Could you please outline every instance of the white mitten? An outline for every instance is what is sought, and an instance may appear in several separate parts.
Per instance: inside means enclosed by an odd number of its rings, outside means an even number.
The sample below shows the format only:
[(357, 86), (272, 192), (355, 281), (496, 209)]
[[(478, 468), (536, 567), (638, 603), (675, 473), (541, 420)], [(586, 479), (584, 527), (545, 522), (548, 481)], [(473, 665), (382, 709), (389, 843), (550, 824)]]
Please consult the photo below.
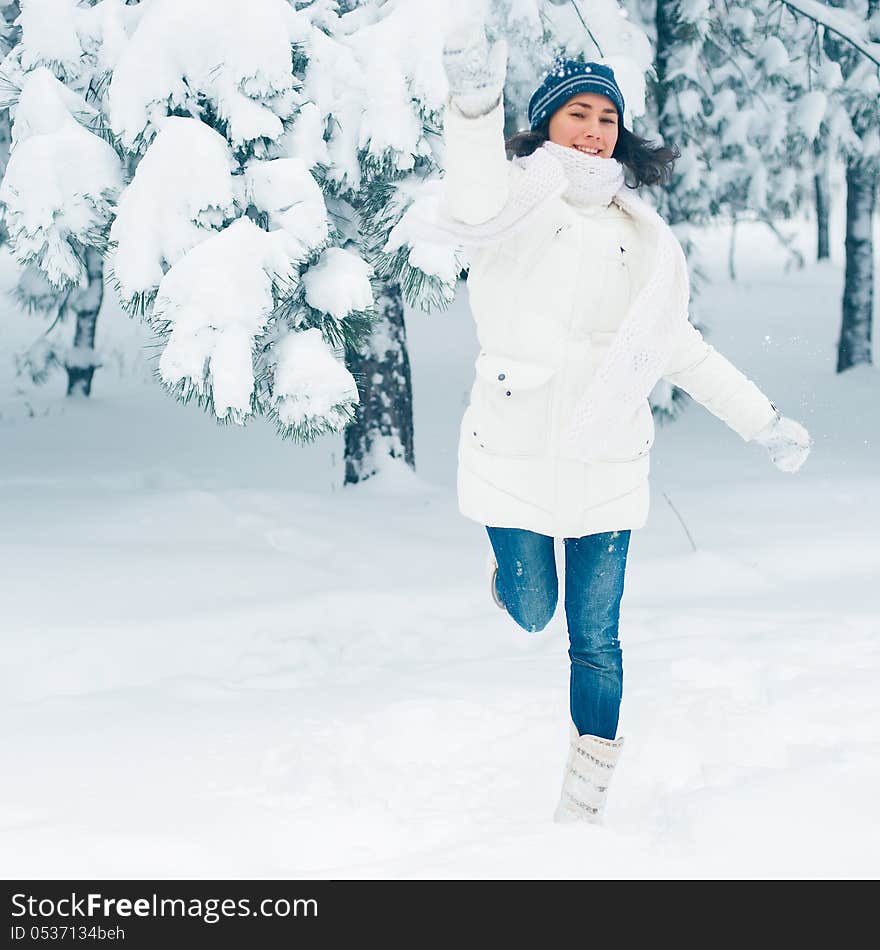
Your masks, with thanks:
[(813, 443), (806, 429), (799, 423), (789, 418), (780, 416), (754, 436), (754, 441), (768, 449), (772, 462), (783, 472), (794, 472), (799, 469), (808, 456)]
[(469, 20), (459, 25), (446, 36), (442, 57), (453, 105), (465, 117), (474, 118), (488, 113), (496, 106), (502, 94), (506, 77), (507, 49), (506, 40), (498, 39), (490, 49), (482, 23), (476, 20)]

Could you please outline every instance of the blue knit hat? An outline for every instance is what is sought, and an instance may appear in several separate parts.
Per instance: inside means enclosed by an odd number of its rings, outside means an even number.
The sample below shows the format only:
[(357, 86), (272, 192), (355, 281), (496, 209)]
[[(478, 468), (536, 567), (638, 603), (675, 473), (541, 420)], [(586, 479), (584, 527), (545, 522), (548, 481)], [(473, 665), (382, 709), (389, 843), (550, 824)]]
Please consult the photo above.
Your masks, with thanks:
[(593, 62), (585, 63), (557, 56), (545, 78), (530, 98), (528, 109), (530, 128), (534, 130), (570, 98), (580, 92), (600, 93), (610, 98), (616, 107), (622, 125), (625, 105), (623, 96), (610, 67)]

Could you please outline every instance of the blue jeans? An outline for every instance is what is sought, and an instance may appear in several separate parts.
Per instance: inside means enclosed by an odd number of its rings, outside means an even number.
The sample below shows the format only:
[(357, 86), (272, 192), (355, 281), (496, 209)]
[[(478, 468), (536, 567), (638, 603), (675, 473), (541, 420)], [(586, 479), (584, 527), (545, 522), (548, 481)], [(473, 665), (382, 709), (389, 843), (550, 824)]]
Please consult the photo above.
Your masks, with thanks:
[[(564, 539), (565, 557), (565, 607), (570, 645), (570, 708), (572, 720), (580, 735), (589, 734), (611, 739), (616, 737), (623, 683), (622, 654), (618, 638), (619, 609), (623, 591), (625, 567), (631, 531), (624, 530)], [(543, 630), (554, 615), (558, 597), (558, 584), (553, 538), (523, 529), (487, 526), (487, 530), (498, 566), (497, 588), (510, 616), (528, 632)]]

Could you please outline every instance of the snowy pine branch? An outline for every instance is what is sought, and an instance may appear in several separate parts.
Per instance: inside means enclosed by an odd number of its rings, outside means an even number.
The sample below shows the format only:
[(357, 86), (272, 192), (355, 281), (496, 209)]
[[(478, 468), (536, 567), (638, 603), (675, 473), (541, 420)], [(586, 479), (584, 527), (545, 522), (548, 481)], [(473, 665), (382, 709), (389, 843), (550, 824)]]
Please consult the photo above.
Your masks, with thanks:
[(861, 20), (850, 11), (839, 7), (833, 7), (815, 0), (776, 0), (794, 13), (802, 15), (831, 32), (850, 45), (863, 56), (880, 67), (880, 43), (869, 39), (866, 32), (866, 20)]
[(8, 110), (17, 104), (20, 98), (21, 92), (21, 85), (4, 72), (0, 70), (0, 110)]

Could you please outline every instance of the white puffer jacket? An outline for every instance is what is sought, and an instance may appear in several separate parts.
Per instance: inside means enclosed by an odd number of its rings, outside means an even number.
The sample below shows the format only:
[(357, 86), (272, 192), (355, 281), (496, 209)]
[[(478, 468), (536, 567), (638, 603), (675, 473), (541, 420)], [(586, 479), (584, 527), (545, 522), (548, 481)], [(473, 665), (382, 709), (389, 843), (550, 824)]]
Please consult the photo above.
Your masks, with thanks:
[[(548, 200), (527, 228), (488, 246), (469, 249), (469, 301), (477, 326), (480, 348), (470, 402), (461, 424), (458, 481), (459, 508), (464, 515), (485, 525), (523, 528), (554, 537), (578, 537), (593, 533), (642, 527), (647, 519), (649, 456), (654, 437), (652, 413), (647, 399), (618, 432), (600, 457), (586, 461), (565, 457), (562, 438), (566, 422), (645, 277), (638, 231), (629, 216), (616, 204), (583, 208), (559, 198)], [(497, 216), (507, 200), (511, 167), (504, 150), (502, 105), (473, 120), (447, 106), (445, 118), (446, 166), (442, 204), (445, 215), (472, 226)], [(766, 396), (686, 323), (663, 378), (681, 388), (748, 440), (775, 418), (777, 412)]]

